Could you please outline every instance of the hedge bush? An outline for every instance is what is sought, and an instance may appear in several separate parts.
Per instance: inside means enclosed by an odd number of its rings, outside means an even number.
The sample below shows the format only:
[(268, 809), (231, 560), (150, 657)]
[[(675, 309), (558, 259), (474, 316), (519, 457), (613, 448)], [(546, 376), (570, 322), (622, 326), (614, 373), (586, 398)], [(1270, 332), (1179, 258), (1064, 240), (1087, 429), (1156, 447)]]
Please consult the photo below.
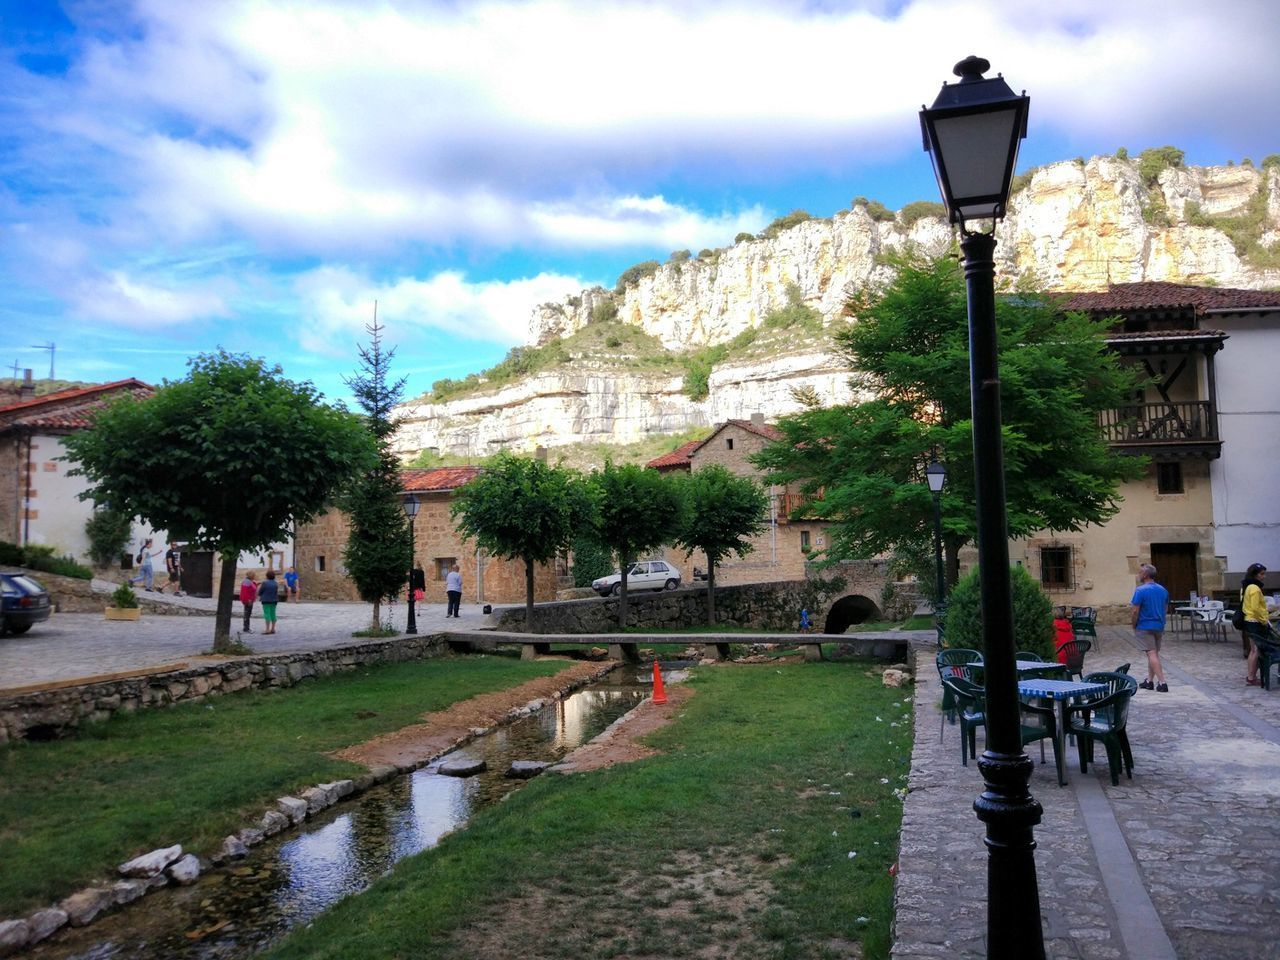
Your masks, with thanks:
[(0, 564), (18, 566), (31, 570), (41, 571), (84, 580), (92, 580), (92, 570), (78, 563), (71, 556), (54, 556), (54, 547), (33, 544), (29, 544), (24, 547), (11, 543), (0, 541)]
[[(1054, 659), (1053, 604), (1033, 578), (1022, 567), (1014, 567), (1010, 570), (1015, 650), (1032, 651), (1049, 660)], [(945, 646), (984, 650), (981, 626), (979, 574), (976, 568), (960, 580), (948, 596), (944, 626)]]

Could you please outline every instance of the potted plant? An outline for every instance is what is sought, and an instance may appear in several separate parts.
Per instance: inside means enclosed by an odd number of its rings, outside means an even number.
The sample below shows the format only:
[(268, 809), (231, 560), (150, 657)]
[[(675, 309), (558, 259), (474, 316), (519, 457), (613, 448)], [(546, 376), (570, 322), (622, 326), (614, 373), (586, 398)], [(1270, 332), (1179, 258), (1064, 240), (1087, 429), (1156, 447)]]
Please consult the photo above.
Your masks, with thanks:
[(106, 620), (135, 621), (139, 619), (140, 613), (138, 599), (136, 594), (128, 583), (123, 583), (111, 594), (111, 605), (106, 608)]

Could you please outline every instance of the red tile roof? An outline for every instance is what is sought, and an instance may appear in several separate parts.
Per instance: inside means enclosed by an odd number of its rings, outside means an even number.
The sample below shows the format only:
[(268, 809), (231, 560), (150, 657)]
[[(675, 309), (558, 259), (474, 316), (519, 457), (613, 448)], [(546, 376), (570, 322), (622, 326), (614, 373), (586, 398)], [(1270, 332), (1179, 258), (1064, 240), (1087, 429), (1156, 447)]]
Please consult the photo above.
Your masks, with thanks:
[(0, 430), (18, 428), (28, 430), (40, 430), (62, 432), (89, 428), (97, 412), (122, 393), (138, 399), (146, 398), (154, 393), (154, 388), (142, 381), (130, 379), (90, 387), (74, 388), (0, 407)]
[(774, 425), (766, 423), (757, 424), (750, 420), (732, 419), (717, 428), (716, 433), (725, 426), (732, 424), (771, 441), (778, 441), (784, 439), (784, 434)]
[(695, 440), (682, 445), (674, 450), (651, 460), (645, 466), (659, 470), (668, 470), (682, 468), (691, 468), (690, 456), (705, 441)]
[(1235, 311), (1280, 310), (1280, 292), (1187, 285), (1164, 282), (1141, 282), (1126, 284), (1113, 284), (1104, 292), (1078, 293), (1065, 302), (1066, 309), (1105, 313), (1109, 312), (1120, 313), (1129, 311), (1192, 308), (1197, 317), (1211, 311)]
[(481, 471), (480, 467), (472, 465), (467, 466), (434, 468), (430, 469), (407, 469), (400, 472), (402, 487), (407, 492), (445, 492), (457, 489), (477, 476)]

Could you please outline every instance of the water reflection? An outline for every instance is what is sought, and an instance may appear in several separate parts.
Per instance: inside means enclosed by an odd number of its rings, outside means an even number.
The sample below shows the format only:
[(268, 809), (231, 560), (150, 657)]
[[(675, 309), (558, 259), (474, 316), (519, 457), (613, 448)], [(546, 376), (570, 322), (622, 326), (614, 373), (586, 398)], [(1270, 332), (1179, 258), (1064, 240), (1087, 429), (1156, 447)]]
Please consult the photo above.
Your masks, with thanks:
[(29, 957), (63, 960), (218, 960), (251, 956), (347, 896), (360, 892), (404, 857), (435, 846), (445, 834), (464, 826), (474, 811), (499, 800), (524, 783), (504, 776), (513, 760), (555, 761), (596, 735), (640, 701), (649, 692), (630, 675), (616, 673), (523, 720), (473, 742), (459, 752), (487, 760), (487, 772), (465, 780), (436, 774), (438, 764), (383, 784), (305, 824), (303, 829), (255, 849), (247, 859), (207, 875), (191, 888), (170, 889), (151, 895), (144, 903), (79, 930), (67, 930), (31, 951)]

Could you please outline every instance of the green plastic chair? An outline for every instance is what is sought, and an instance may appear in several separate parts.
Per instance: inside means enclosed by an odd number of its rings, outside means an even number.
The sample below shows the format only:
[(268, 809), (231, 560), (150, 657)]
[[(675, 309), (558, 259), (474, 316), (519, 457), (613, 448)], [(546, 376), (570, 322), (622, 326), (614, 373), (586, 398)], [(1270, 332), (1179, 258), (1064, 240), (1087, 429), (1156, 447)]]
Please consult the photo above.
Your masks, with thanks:
[(943, 676), (941, 680), (943, 687), (951, 692), (956, 714), (960, 723), (962, 764), (967, 766), (969, 754), (976, 756), (976, 728), (985, 726), (985, 689), (977, 684), (963, 677), (955, 676)]
[(1017, 661), (1040, 662), (1045, 662), (1045, 658), (1036, 652), (1028, 651), (1019, 651), (1015, 653), (1014, 658)]
[(1112, 786), (1118, 786), (1121, 767), (1132, 780), (1133, 761), (1127, 733), (1127, 718), (1129, 705), (1137, 689), (1137, 681), (1128, 675), (1115, 672), (1098, 672), (1086, 675), (1085, 681), (1107, 685), (1106, 693), (1083, 699), (1067, 708), (1067, 729), (1076, 739), (1081, 772), (1086, 774), (1088, 765), (1093, 759), (1093, 744), (1100, 740), (1106, 749)]
[(1259, 676), (1262, 689), (1271, 690), (1271, 669), (1274, 664), (1280, 666), (1280, 637), (1273, 628), (1269, 636), (1269, 641), (1254, 642), (1258, 649)]
[(1060, 753), (1057, 735), (1057, 715), (1053, 705), (1034, 703), (1023, 700), (1020, 703), (1020, 725), (1022, 746), (1039, 741), (1040, 747), (1040, 763), (1045, 763), (1044, 741), (1049, 740), (1053, 747), (1055, 765), (1060, 783), (1065, 782), (1065, 759)]
[(1101, 651), (1101, 646), (1096, 629), (1096, 622), (1094, 618), (1084, 617), (1079, 618), (1072, 616), (1071, 621), (1074, 636), (1078, 639), (1087, 640)]
[[(981, 662), (982, 656), (980, 651), (968, 648), (952, 648), (938, 651), (935, 659), (940, 679), (950, 676), (963, 678), (972, 681), (981, 679), (975, 675), (972, 665)], [(955, 702), (951, 691), (943, 684), (942, 716), (940, 732), (941, 741), (947, 721), (955, 724)]]

